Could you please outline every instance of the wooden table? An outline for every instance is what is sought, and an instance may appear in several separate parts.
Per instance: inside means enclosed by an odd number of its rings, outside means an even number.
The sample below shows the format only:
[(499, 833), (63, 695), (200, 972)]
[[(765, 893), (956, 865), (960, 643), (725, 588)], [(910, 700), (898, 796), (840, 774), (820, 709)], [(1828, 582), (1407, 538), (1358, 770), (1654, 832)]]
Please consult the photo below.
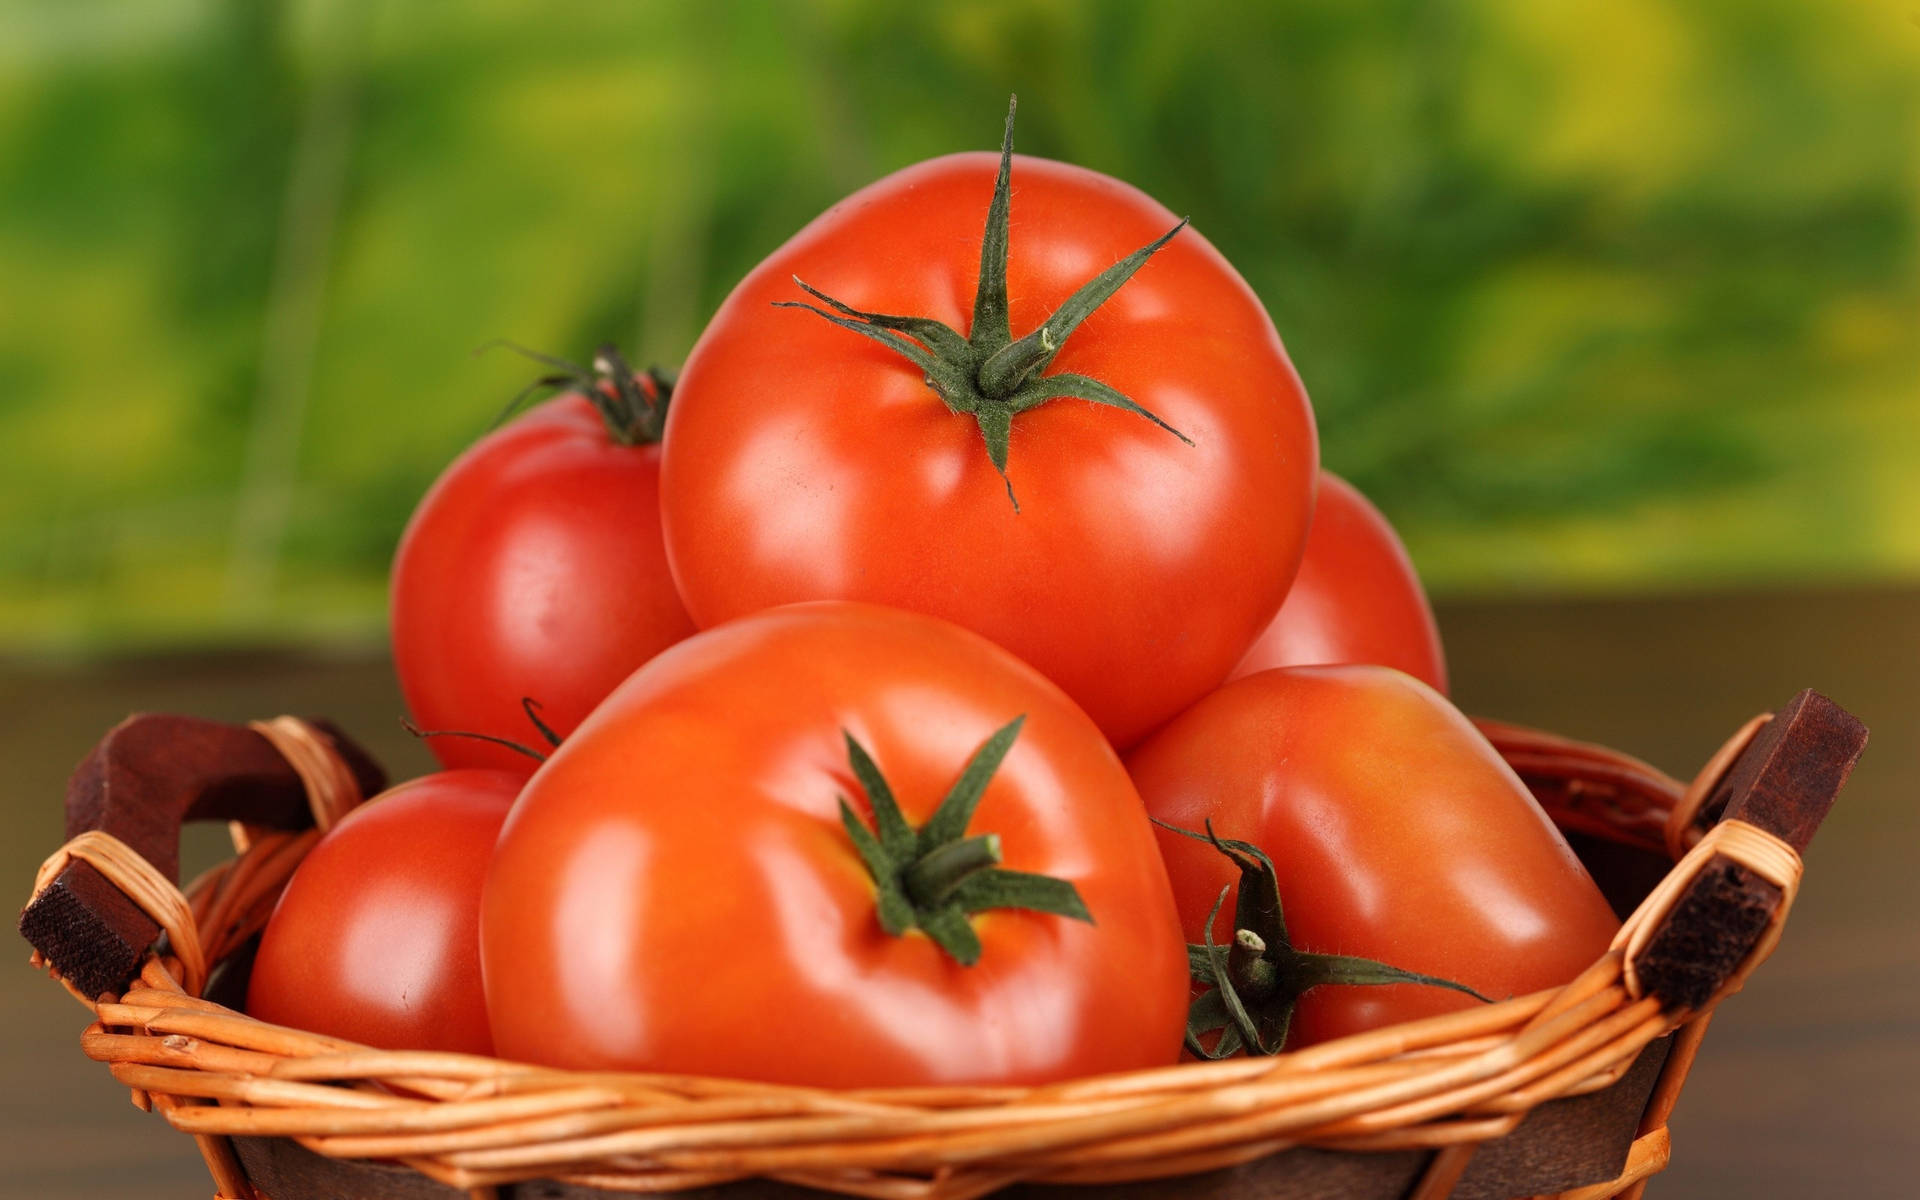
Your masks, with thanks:
[[(1573, 602), (1516, 600), (1452, 603), (1441, 610), (1458, 700), (1468, 711), (1517, 720), (1630, 750), (1684, 776), (1744, 718), (1810, 685), (1832, 696), (1871, 725), (1875, 737), (1847, 792), (1808, 855), (1808, 877), (1781, 949), (1741, 995), (1722, 1008), (1674, 1121), (1674, 1163), (1649, 1191), (1654, 1197), (1907, 1197), (1920, 1131), (1920, 793), (1920, 590), (1886, 590)], [(235, 720), (284, 712), (332, 715), (402, 776), (426, 768), (429, 759), (396, 725), (401, 706), (384, 659), (250, 654), (126, 662), (104, 667), (0, 664), (0, 751), (8, 767), (0, 872), (23, 901), (35, 866), (60, 840), (59, 802), (67, 772), (106, 728), (131, 710), (171, 710)], [(199, 1200), (210, 1188), (190, 1141), (129, 1106), (125, 1092), (79, 1054), (80, 1007), (24, 965), (25, 944), (16, 942), (17, 960), (0, 978), (0, 1199), (90, 1200), (139, 1192), (144, 1200)], [(187, 849), (189, 873), (222, 854), (220, 831), (206, 829)]]

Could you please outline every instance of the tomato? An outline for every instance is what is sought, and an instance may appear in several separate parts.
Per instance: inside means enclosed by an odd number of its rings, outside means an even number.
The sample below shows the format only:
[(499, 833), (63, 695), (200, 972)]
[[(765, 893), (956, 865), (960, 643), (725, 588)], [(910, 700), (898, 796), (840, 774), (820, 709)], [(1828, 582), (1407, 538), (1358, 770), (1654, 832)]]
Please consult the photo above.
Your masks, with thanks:
[[(1562, 984), (1599, 959), (1619, 923), (1572, 851), (1517, 777), (1466, 718), (1431, 688), (1398, 671), (1367, 664), (1269, 670), (1233, 682), (1193, 707), (1136, 749), (1126, 764), (1153, 816), (1174, 825), (1252, 843), (1271, 856), (1291, 940), (1302, 950), (1360, 956), (1464, 984), (1495, 1000)], [(1290, 1047), (1472, 1005), (1476, 1000), (1441, 988), (1400, 984), (1380, 987), (1320, 987), (1305, 994), (1293, 1016)], [(1212, 848), (1164, 830), (1159, 835), (1187, 936), (1200, 943), (1212, 907), (1240, 872)], [(1212, 931), (1218, 944), (1233, 942), (1230, 901)]]
[(1273, 667), (1341, 663), (1372, 663), (1404, 670), (1444, 693), (1447, 689), (1446, 669), (1438, 628), (1413, 563), (1388, 520), (1355, 487), (1330, 472), (1322, 471), (1314, 514), (1299, 572), (1278, 614), (1231, 673), (1233, 679)]
[[(661, 496), (669, 557), (688, 610), (702, 627), (785, 602), (837, 598), (875, 602), (940, 616), (983, 634), (1039, 669), (1081, 704), (1116, 744), (1126, 746), (1218, 685), (1278, 609), (1303, 550), (1319, 454), (1308, 398), (1261, 303), (1216, 248), (1139, 190), (1087, 169), (1036, 159), (968, 152), (924, 162), (878, 181), (831, 208), (753, 269), (723, 304), (685, 365), (667, 434)], [(1097, 272), (1098, 289), (1068, 302)], [(1074, 320), (1115, 287), (1080, 326)]]
[[(552, 399), (480, 440), (450, 466), (420, 503), (403, 535), (392, 570), (391, 627), (395, 663), (407, 705), (420, 725), (527, 742), (533, 732), (521, 703), (532, 698), (553, 730), (564, 737), (631, 670), (694, 629), (671, 583), (658, 515), (660, 451), (655, 439), (664, 395), (657, 377), (634, 378), (604, 349), (601, 360), (614, 368), (588, 389)], [(431, 745), (442, 764), (524, 770), (524, 761), (511, 750), (472, 738), (437, 738)], [(624, 397), (608, 380), (614, 372), (630, 381)]]
[(623, 683), (536, 774), (504, 830), (484, 891), (481, 950), (494, 1038), (503, 1057), (571, 1068), (648, 1070), (840, 1087), (1042, 1081), (1172, 1062), (1178, 1056), (1186, 995), (1186, 959), (1171, 895), (1143, 809), (1117, 758), (1087, 716), (1038, 673), (974, 634), (922, 615), (830, 601), (778, 609), (715, 628), (666, 651)]
[(352, 812), (320, 840), (296, 871), (263, 933), (248, 987), (247, 1012), (260, 1019), (387, 1049), (445, 1050), (482, 1054), (493, 1052), (481, 990), (478, 948), (478, 904), (489, 858), (507, 812), (526, 781), (526, 773), (466, 768), (433, 774), (398, 785)]

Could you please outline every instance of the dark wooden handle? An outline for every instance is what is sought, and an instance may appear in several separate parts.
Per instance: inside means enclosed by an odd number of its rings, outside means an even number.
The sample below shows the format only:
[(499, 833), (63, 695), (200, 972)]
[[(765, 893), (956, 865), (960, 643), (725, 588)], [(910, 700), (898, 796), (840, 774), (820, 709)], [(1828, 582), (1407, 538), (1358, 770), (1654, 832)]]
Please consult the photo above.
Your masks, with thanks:
[[(1866, 745), (1868, 730), (1859, 720), (1825, 696), (1803, 690), (1758, 733), (1708, 795), (1695, 821), (1708, 826), (1722, 819), (1738, 819), (1771, 832), (1802, 853), (1834, 803)], [(1644, 989), (1673, 1008), (1698, 1008), (1716, 993), (1754, 948), (1784, 900), (1781, 889), (1725, 856), (1716, 855), (1683, 893), (1635, 962)]]
[[(138, 714), (119, 724), (87, 755), (70, 779), (66, 803), (67, 837), (97, 829), (120, 839), (177, 884), (182, 824), (194, 820), (236, 820), (277, 829), (298, 830), (313, 825), (304, 786), (292, 767), (261, 734), (245, 726), (166, 714)], [(121, 992), (139, 971), (143, 957), (161, 932), (158, 926), (88, 863), (71, 862), (20, 915), (19, 931), (73, 985), (88, 996)], [(384, 789), (387, 776), (374, 759), (327, 721), (309, 719), (348, 764), (364, 797)]]

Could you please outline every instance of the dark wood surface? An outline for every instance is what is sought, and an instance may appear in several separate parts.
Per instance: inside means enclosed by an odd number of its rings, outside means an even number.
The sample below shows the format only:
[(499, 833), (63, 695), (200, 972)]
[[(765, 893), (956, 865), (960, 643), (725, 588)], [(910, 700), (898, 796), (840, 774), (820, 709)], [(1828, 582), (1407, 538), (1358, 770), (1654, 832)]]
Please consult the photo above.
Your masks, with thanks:
[[(1920, 910), (1910, 900), (1920, 827), (1919, 695), (1909, 677), (1920, 656), (1920, 592), (1892, 591), (1608, 602), (1455, 604), (1441, 607), (1460, 702), (1468, 708), (1627, 748), (1679, 774), (1691, 770), (1742, 718), (1810, 683), (1874, 726), (1874, 747), (1808, 857), (1808, 879), (1782, 950), (1718, 1018), (1673, 1121), (1675, 1165), (1650, 1189), (1651, 1196), (1908, 1196), (1916, 1112), (1920, 1112)], [(286, 659), (256, 655), (141, 662), (81, 670), (22, 664), (0, 671), (10, 835), (0, 841), (0, 867), (23, 900), (35, 865), (60, 838), (59, 800), (67, 774), (101, 732), (133, 709), (171, 709), (236, 720), (290, 711), (331, 713), (402, 776), (427, 762), (393, 721), (399, 705), (383, 663), (354, 657)], [(80, 1059), (75, 1042), (85, 1018), (70, 999), (20, 964), (0, 976), (0, 1195), (52, 1200), (129, 1194), (136, 1183), (150, 1200), (206, 1196), (208, 1187), (190, 1142), (134, 1110), (102, 1071)], [(190, 873), (220, 853), (217, 829), (190, 840), (183, 869)]]

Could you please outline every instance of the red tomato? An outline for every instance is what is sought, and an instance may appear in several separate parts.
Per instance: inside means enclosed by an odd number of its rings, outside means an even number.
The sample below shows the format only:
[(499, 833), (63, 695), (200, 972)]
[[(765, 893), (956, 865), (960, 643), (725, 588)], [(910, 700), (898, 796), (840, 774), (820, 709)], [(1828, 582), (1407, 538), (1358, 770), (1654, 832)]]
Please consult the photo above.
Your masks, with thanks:
[[(1153, 817), (1195, 831), (1210, 821), (1219, 836), (1257, 844), (1271, 856), (1292, 941), (1300, 950), (1360, 956), (1464, 984), (1495, 1000), (1564, 983), (1599, 958), (1619, 923), (1570, 848), (1513, 772), (1464, 716), (1433, 690), (1398, 671), (1375, 666), (1325, 666), (1266, 671), (1225, 686), (1158, 732), (1129, 756), (1128, 767)], [(1319, 987), (1299, 1000), (1288, 1045), (1293, 1047), (1477, 1003), (1453, 991), (1406, 985)], [(1188, 938), (1197, 943), (1221, 889), (1239, 878), (1233, 865), (1210, 847), (1162, 830), (1159, 836)], [(1233, 939), (1230, 900), (1213, 932), (1222, 946)]]
[[(1042, 1081), (1173, 1062), (1180, 1046), (1187, 988), (1185, 955), (1167, 880), (1136, 792), (1097, 727), (1052, 684), (999, 648), (940, 620), (860, 604), (828, 603), (782, 608), (716, 628), (663, 653), (620, 687), (537, 773), (503, 832), (485, 890), (481, 944), (494, 1037), (502, 1056), (565, 1067), (679, 1072), (837, 1087)], [(908, 822), (919, 829), (991, 738), (1006, 752), (970, 816), (948, 831), (983, 853), (995, 834), (1007, 869), (1069, 881), (1094, 922), (1015, 908), (929, 915), (897, 936), (882, 924), (913, 870), (877, 876), (861, 843), (888, 830), (871, 780), (863, 783), (849, 739), (869, 753)], [(978, 939), (970, 966), (925, 933), (943, 921), (956, 940)], [(906, 836), (911, 858), (941, 838)]]
[(1355, 487), (1330, 472), (1322, 471), (1316, 506), (1299, 572), (1278, 614), (1231, 673), (1233, 679), (1274, 667), (1342, 663), (1371, 663), (1403, 670), (1446, 693), (1446, 668), (1437, 625), (1410, 557), (1389, 522)]
[(478, 949), (478, 906), (488, 860), (507, 812), (527, 780), (524, 773), (466, 768), (438, 773), (400, 784), (348, 815), (313, 848), (288, 884), (263, 934), (249, 984), (247, 1011), (262, 1020), (388, 1049), (444, 1050), (490, 1055), (492, 1048), (481, 991)]
[[(694, 629), (670, 581), (658, 515), (660, 450), (638, 429), (631, 445), (615, 439), (603, 414), (610, 388), (598, 405), (579, 392), (550, 400), (479, 441), (449, 467), (418, 506), (402, 538), (392, 571), (391, 622), (395, 664), (411, 715), (427, 729), (467, 731), (526, 743), (534, 732), (521, 705), (525, 697), (539, 702), (544, 720), (563, 737), (630, 671)], [(436, 738), (431, 748), (443, 764), (525, 770), (525, 760), (509, 749), (468, 738)], [(648, 395), (656, 395), (652, 379), (642, 379)]]
[[(661, 492), (669, 555), (687, 608), (702, 627), (789, 601), (859, 599), (941, 616), (983, 634), (1038, 668), (1084, 707), (1117, 746), (1129, 744), (1218, 685), (1280, 606), (1303, 549), (1317, 466), (1317, 442), (1306, 394), (1261, 303), (1227, 261), (1199, 233), (1184, 228), (1140, 266), (1137, 252), (1176, 226), (1172, 212), (1126, 184), (1075, 165), (1013, 157), (1010, 243), (1001, 290), (983, 267), (983, 230), (1001, 159), (972, 152), (924, 162), (876, 182), (827, 211), (747, 275), (707, 327), (681, 376), (669, 429)], [(1098, 272), (1139, 270), (1078, 328), (1057, 310)], [(915, 342), (795, 284), (796, 277), (855, 308), (934, 319), (904, 327)], [(988, 352), (1017, 335), (1008, 352), (1031, 372), (988, 366)], [(1153, 415), (1115, 407), (1115, 390)], [(775, 305), (807, 301), (815, 313)]]

